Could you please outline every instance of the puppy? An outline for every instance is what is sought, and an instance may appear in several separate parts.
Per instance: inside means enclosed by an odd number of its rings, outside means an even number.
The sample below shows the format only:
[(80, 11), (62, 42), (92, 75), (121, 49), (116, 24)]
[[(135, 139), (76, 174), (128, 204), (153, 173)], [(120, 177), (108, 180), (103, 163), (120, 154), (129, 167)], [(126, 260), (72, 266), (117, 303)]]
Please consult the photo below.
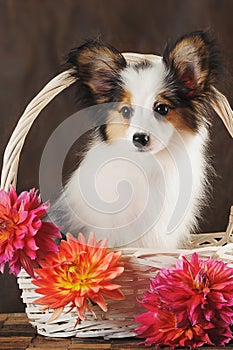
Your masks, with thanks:
[(91, 112), (94, 123), (79, 165), (65, 185), (63, 191), (52, 210), (56, 222), (74, 234), (81, 231), (87, 236), (92, 230), (98, 239), (108, 238), (109, 247), (141, 247), (162, 250), (174, 250), (182, 244), (196, 227), (202, 203), (205, 199), (208, 191), (207, 171), (209, 167), (206, 151), (210, 118), (213, 113), (212, 105), (216, 98), (214, 85), (218, 77), (218, 59), (214, 42), (206, 32), (199, 31), (180, 37), (173, 46), (168, 46), (162, 57), (154, 56), (146, 56), (136, 59), (127, 54), (123, 55), (113, 47), (94, 41), (89, 41), (69, 53), (68, 63), (74, 68), (78, 81), (79, 97), (87, 109), (87, 113)]

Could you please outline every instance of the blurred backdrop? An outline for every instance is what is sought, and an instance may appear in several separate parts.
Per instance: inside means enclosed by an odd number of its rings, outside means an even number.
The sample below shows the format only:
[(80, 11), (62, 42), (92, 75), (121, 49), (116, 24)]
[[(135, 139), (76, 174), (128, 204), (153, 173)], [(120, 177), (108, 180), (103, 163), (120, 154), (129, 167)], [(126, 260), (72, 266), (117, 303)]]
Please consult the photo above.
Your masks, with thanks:
[[(60, 71), (66, 54), (70, 48), (81, 44), (85, 39), (100, 37), (122, 51), (128, 51), (161, 54), (168, 40), (174, 40), (180, 35), (194, 30), (210, 28), (214, 31), (222, 52), (227, 73), (218, 84), (233, 106), (233, 49), (232, 45), (233, 31), (233, 0), (227, 0), (110, 0), (20, 0), (2, 0), (0, 4), (0, 122), (1, 127), (0, 150), (1, 158), (10, 135), (19, 117), (30, 100), (44, 85), (48, 81)], [(227, 224), (228, 212), (233, 199), (232, 167), (233, 153), (233, 143), (219, 118), (215, 116), (211, 133), (210, 152), (217, 175), (213, 180), (213, 193), (210, 205), (205, 208), (201, 228), (203, 232), (224, 230)], [(34, 124), (26, 141), (20, 163), (18, 190), (27, 189), (38, 186), (38, 174), (40, 157), (47, 140), (55, 128), (67, 117), (76, 110), (74, 99), (74, 89), (70, 88), (55, 99), (42, 113), (39, 119)], [(15, 278), (6, 274), (0, 276), (0, 312), (10, 312), (23, 311), (23, 306), (21, 302)], [(60, 156), (55, 154), (55, 159)]]

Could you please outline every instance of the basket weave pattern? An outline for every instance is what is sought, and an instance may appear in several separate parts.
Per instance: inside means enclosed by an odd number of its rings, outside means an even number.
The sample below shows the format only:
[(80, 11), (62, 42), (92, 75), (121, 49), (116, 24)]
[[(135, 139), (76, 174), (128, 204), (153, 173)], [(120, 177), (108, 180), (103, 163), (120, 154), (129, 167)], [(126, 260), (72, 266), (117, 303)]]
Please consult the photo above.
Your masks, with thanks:
[[(48, 322), (53, 310), (40, 311), (40, 307), (32, 303), (41, 296), (36, 293), (30, 277), (22, 270), (18, 278), (19, 286), (22, 290), (22, 297), (26, 307), (26, 311), (32, 325), (36, 327), (39, 334), (55, 337), (68, 337), (72, 336), (83, 337), (91, 337), (102, 336), (106, 338), (116, 338), (134, 336), (135, 325), (134, 320), (135, 316), (143, 312), (143, 307), (136, 301), (149, 286), (149, 279), (155, 276), (156, 272), (162, 267), (168, 267), (174, 264), (182, 255), (191, 256), (194, 251), (198, 252), (201, 258), (213, 257), (223, 260), (233, 267), (233, 207), (232, 207), (226, 232), (192, 235), (190, 240), (184, 249), (173, 252), (162, 252), (145, 249), (122, 249), (122, 258), (125, 269), (124, 273), (115, 281), (122, 286), (122, 290), (126, 298), (122, 301), (112, 300), (108, 302), (108, 312), (104, 313), (98, 306), (92, 306), (97, 318), (96, 319), (90, 312), (85, 320), (76, 325), (77, 315), (75, 311), (67, 313), (68, 306), (56, 320)], [(26, 137), (33, 123), (43, 108), (59, 93), (78, 79), (71, 75), (72, 70), (67, 70), (51, 80), (29, 104), (19, 121), (10, 139), (4, 154), (1, 182), (1, 187), (8, 192), (10, 184), (16, 186), (18, 165), (21, 151)], [(219, 99), (213, 107), (223, 121), (233, 138), (233, 114), (227, 99), (216, 89), (217, 95)], [(153, 55), (123, 54), (128, 61), (135, 62), (146, 57), (152, 60), (157, 60), (162, 58)]]

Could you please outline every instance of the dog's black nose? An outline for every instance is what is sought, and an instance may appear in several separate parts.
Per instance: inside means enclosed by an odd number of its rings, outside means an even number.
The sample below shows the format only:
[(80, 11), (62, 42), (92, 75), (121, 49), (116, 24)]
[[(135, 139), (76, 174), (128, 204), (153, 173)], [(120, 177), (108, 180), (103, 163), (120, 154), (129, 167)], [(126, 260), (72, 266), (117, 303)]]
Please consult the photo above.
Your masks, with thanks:
[(133, 143), (137, 148), (141, 149), (148, 145), (150, 141), (150, 139), (149, 135), (148, 135), (144, 133), (137, 133), (133, 135)]

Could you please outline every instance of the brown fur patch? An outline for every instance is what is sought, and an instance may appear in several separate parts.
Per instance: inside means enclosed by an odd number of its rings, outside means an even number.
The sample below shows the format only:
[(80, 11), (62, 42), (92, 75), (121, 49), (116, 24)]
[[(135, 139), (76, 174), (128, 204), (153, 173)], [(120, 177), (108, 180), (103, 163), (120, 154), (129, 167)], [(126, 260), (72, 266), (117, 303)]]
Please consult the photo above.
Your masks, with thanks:
[(188, 116), (189, 116), (188, 111), (186, 108), (176, 108), (178, 109), (170, 110), (169, 112), (167, 116), (166, 115), (166, 120), (168, 120), (177, 130), (186, 131), (192, 133), (194, 133), (196, 128), (194, 126), (191, 120)]
[(157, 97), (156, 101), (155, 106), (159, 104), (164, 104), (168, 106), (169, 110), (168, 114), (163, 117), (168, 121), (178, 130), (186, 131), (191, 133), (195, 133), (197, 130), (197, 118), (196, 120), (197, 115), (194, 116), (192, 110), (187, 106), (177, 107), (174, 105), (174, 101), (172, 101), (172, 96), (170, 96), (169, 91), (163, 91)]
[(111, 142), (115, 140), (124, 138), (128, 128), (130, 124), (130, 119), (127, 119), (122, 116), (121, 112), (121, 108), (124, 106), (131, 106), (131, 96), (130, 92), (124, 90), (123, 95), (122, 102), (119, 103), (116, 109), (109, 112), (106, 128), (106, 133), (108, 141)]

